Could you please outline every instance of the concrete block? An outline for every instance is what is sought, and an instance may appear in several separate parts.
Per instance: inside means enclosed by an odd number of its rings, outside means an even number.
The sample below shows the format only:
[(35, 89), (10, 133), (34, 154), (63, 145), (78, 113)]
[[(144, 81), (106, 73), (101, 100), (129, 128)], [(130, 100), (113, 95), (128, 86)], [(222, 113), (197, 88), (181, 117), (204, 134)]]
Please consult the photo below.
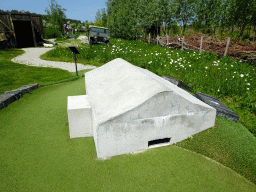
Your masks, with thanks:
[(215, 122), (216, 110), (170, 82), (149, 71), (133, 65), (120, 58), (117, 58), (98, 68), (85, 73), (86, 94), (88, 95), (92, 109), (93, 129), (93, 135), (98, 159), (144, 150), (155, 146), (175, 143), (183, 140), (197, 133), (214, 126)]
[(89, 100), (87, 95), (81, 95), (79, 96), (69, 96), (68, 99), (68, 108), (67, 106), (68, 116), (69, 126), (70, 138), (85, 137), (89, 137), (93, 135), (92, 132), (92, 111)]

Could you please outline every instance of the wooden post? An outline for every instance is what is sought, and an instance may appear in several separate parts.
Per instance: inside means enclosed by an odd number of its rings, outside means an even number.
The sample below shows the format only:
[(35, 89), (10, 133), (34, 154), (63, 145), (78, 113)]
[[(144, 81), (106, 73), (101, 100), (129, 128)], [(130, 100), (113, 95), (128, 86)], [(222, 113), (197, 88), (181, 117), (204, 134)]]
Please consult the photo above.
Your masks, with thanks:
[(184, 37), (185, 36), (183, 36), (181, 48), (182, 51), (183, 49)]
[(200, 51), (201, 54), (202, 52), (202, 48), (203, 36), (201, 36)]
[(159, 44), (159, 35), (157, 33), (157, 44)]
[(9, 14), (11, 26), (11, 31), (13, 31), (13, 35), (15, 40), (15, 44), (16, 46), (14, 47), (17, 47), (18, 43), (17, 45), (17, 40), (16, 36), (13, 22), (12, 18), (12, 14), (10, 12)]
[(150, 34), (149, 32), (148, 43), (150, 43)]
[(167, 36), (167, 42), (166, 46), (168, 46), (169, 38), (168, 34)]
[(30, 14), (31, 26), (33, 35), (34, 45), (36, 47), (37, 47), (35, 34), (34, 30), (33, 21), (32, 14)]
[(224, 56), (228, 55), (227, 54), (228, 46), (229, 48), (230, 37), (228, 37), (228, 38), (225, 51)]

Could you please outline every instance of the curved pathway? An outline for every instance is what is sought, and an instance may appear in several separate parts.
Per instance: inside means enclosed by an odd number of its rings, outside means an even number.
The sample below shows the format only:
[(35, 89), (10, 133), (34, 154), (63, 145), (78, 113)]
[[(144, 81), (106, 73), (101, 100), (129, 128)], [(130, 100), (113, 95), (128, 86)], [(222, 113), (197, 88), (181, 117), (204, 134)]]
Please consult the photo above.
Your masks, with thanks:
[[(76, 72), (75, 65), (74, 63), (68, 62), (49, 61), (40, 59), (40, 56), (48, 51), (49, 51), (55, 48), (46, 48), (42, 47), (44, 48), (23, 48), (21, 49), (25, 51), (25, 53), (14, 58), (11, 61), (16, 63), (30, 65), (30, 66), (47, 67), (58, 68), (69, 71), (70, 72)], [(86, 65), (77, 63), (77, 70), (92, 69), (98, 68), (97, 67), (90, 65)]]

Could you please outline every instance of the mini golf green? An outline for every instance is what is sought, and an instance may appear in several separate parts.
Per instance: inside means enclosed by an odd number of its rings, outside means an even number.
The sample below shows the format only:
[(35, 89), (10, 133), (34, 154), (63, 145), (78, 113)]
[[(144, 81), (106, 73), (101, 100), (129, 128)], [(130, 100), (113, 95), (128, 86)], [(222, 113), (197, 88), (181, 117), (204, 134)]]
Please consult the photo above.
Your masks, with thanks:
[(93, 138), (79, 138), (70, 140), (67, 113), (67, 96), (77, 95), (81, 95), (85, 94), (85, 87), (84, 78), (77, 79), (79, 80), (39, 88), (29, 94), (24, 95), (22, 99), (16, 101), (0, 111), (0, 143), (1, 141), (0, 156), (1, 164), (0, 191), (118, 191), (233, 191), (256, 191), (256, 186), (235, 172), (203, 156), (173, 145), (159, 148), (151, 149), (135, 155), (126, 155), (116, 156), (104, 161), (97, 159)]

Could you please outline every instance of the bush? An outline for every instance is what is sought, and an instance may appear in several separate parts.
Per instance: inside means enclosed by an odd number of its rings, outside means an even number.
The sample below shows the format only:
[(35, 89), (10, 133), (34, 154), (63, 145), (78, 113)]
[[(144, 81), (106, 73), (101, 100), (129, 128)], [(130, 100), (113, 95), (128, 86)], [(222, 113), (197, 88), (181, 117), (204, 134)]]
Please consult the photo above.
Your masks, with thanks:
[(179, 26), (175, 23), (174, 23), (170, 25), (169, 28), (171, 32), (171, 34), (175, 35), (179, 34), (181, 30)]
[(249, 39), (250, 41), (250, 35), (248, 34), (244, 34), (242, 37), (243, 42), (244, 40)]
[(56, 29), (44, 28), (44, 38), (47, 39), (52, 38), (56, 38), (61, 37), (62, 33), (58, 30)]

